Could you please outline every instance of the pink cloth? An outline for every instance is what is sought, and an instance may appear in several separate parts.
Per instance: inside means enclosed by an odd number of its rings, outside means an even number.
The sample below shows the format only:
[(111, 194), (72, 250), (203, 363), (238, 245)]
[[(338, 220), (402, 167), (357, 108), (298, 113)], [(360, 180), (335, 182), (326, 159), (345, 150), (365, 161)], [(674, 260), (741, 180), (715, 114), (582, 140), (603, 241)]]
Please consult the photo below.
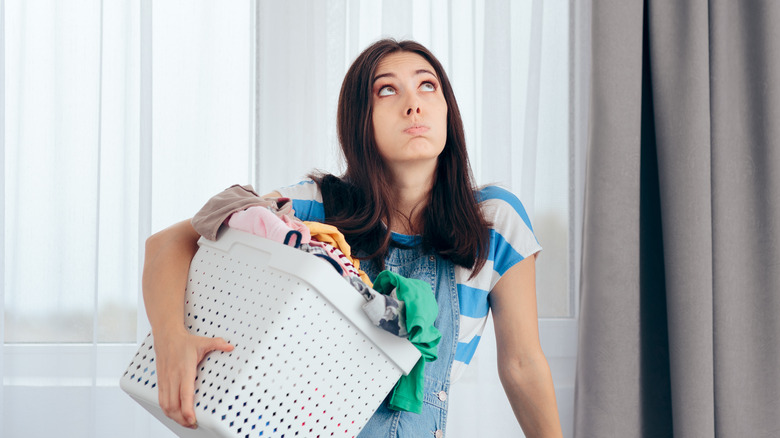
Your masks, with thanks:
[(292, 215), (294, 213), (280, 212), (273, 213), (278, 217), (289, 227), (294, 230), (300, 231), (304, 238), (304, 240), (300, 243), (308, 243), (311, 241), (310, 230), (304, 223)]
[(301, 236), (300, 242), (296, 236), (290, 236), (287, 244), (291, 246), (297, 246), (303, 243), (309, 243), (311, 239), (309, 230), (302, 222), (298, 221), (299, 225), (285, 216), (278, 216), (267, 207), (259, 206), (254, 206), (242, 211), (235, 212), (230, 217), (228, 221), (228, 226), (232, 228), (251, 233), (259, 236), (268, 238), (283, 244), (293, 230), (300, 232)]

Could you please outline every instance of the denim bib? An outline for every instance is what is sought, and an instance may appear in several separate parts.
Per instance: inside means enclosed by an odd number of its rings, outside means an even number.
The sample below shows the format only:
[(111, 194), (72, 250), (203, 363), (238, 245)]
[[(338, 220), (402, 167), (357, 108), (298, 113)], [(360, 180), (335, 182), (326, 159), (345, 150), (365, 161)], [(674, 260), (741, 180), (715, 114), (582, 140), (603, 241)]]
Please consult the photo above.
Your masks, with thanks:
[[(451, 369), (457, 345), (459, 325), (459, 308), (453, 264), (430, 252), (424, 252), (419, 245), (408, 249), (391, 247), (385, 261), (385, 269), (405, 277), (418, 279), (428, 282), (435, 294), (438, 305), (438, 316), (434, 326), (443, 334), (438, 349), (438, 359), (425, 365), (424, 394), (422, 413), (418, 414), (404, 411), (392, 411), (387, 406), (387, 398), (379, 407), (358, 436), (363, 438), (386, 437), (424, 437), (443, 438), (446, 424)], [(360, 266), (372, 280), (380, 273), (376, 265), (365, 259)], [(406, 239), (411, 236), (399, 236)]]

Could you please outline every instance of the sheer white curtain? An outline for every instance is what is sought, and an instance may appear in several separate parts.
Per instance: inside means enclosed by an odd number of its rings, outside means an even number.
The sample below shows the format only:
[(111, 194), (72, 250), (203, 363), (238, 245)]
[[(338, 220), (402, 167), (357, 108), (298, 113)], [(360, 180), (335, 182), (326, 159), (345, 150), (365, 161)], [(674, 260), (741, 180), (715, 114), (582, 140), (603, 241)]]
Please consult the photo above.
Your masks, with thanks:
[[(118, 378), (148, 327), (138, 294), (144, 237), (194, 213), (209, 196), (234, 183), (251, 183), (262, 192), (296, 182), (314, 168), (337, 173), (341, 170), (335, 130), (335, 106), (343, 73), (360, 50), (381, 36), (416, 39), (436, 53), (451, 78), (463, 117), (472, 163), (478, 183), (502, 183), (523, 198), (545, 251), (538, 262), (542, 341), (554, 372), (565, 430), (570, 429), (576, 331), (572, 247), (570, 156), (570, 10), (568, 1), (451, 0), (391, 1), (366, 0), (195, 2), (180, 0), (73, 1), (39, 0), (0, 0), (2, 19), (2, 157), (3, 215), (0, 328), (4, 344), (0, 352), (2, 436), (171, 436), (117, 388)], [(448, 436), (484, 436), (499, 433), (521, 434), (495, 375), (494, 344), (489, 327), (470, 370), (453, 389)]]
[(75, 429), (88, 436), (113, 421), (122, 426), (124, 413), (96, 408), (117, 400), (112, 360), (126, 355), (116, 343), (136, 339), (139, 233), (139, 72), (139, 10), (137, 2), (57, 1), (4, 1), (3, 6), (3, 183), (3, 281), (2, 308), (4, 345), (0, 357), (3, 373), (2, 436), (44, 436)]
[(252, 4), (245, 2), (225, 4), (138, 0), (108, 1), (5, 0), (2, 4), (3, 89), (3, 279), (0, 305), (4, 342), (0, 357), (3, 385), (0, 394), (0, 435), (9, 437), (84, 436), (106, 437), (166, 436), (170, 434), (118, 389), (118, 379), (135, 351), (135, 342), (149, 330), (139, 296), (143, 241), (148, 234), (194, 213), (209, 193), (215, 193), (234, 181), (250, 181), (249, 166), (254, 120), (252, 95), (254, 51)]

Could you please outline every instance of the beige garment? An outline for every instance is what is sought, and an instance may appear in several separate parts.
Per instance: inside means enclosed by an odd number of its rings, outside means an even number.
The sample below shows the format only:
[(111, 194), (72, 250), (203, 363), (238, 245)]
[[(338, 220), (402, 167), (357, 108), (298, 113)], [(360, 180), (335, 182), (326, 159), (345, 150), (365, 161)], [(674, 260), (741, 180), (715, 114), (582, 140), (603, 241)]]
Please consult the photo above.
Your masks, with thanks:
[(210, 199), (206, 203), (191, 220), (192, 225), (199, 234), (210, 240), (216, 240), (218, 230), (227, 219), (234, 213), (255, 206), (261, 206), (269, 208), (278, 216), (286, 216), (290, 219), (295, 219), (291, 200), (287, 198), (262, 198), (256, 193), (251, 185), (233, 185)]

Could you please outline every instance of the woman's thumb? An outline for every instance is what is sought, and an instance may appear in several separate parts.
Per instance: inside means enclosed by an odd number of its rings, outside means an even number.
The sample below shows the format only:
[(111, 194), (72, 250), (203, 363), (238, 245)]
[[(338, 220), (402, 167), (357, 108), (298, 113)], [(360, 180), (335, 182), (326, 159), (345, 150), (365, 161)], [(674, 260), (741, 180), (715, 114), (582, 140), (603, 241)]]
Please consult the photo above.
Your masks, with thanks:
[(234, 346), (230, 344), (222, 338), (218, 337), (219, 338), (212, 338), (209, 343), (209, 351), (220, 350), (218, 351), (229, 352), (234, 349)]
[(201, 354), (199, 359), (202, 360), (209, 352), (216, 351), (229, 352), (233, 350), (234, 346), (230, 344), (222, 338), (207, 338), (201, 346), (200, 350)]

